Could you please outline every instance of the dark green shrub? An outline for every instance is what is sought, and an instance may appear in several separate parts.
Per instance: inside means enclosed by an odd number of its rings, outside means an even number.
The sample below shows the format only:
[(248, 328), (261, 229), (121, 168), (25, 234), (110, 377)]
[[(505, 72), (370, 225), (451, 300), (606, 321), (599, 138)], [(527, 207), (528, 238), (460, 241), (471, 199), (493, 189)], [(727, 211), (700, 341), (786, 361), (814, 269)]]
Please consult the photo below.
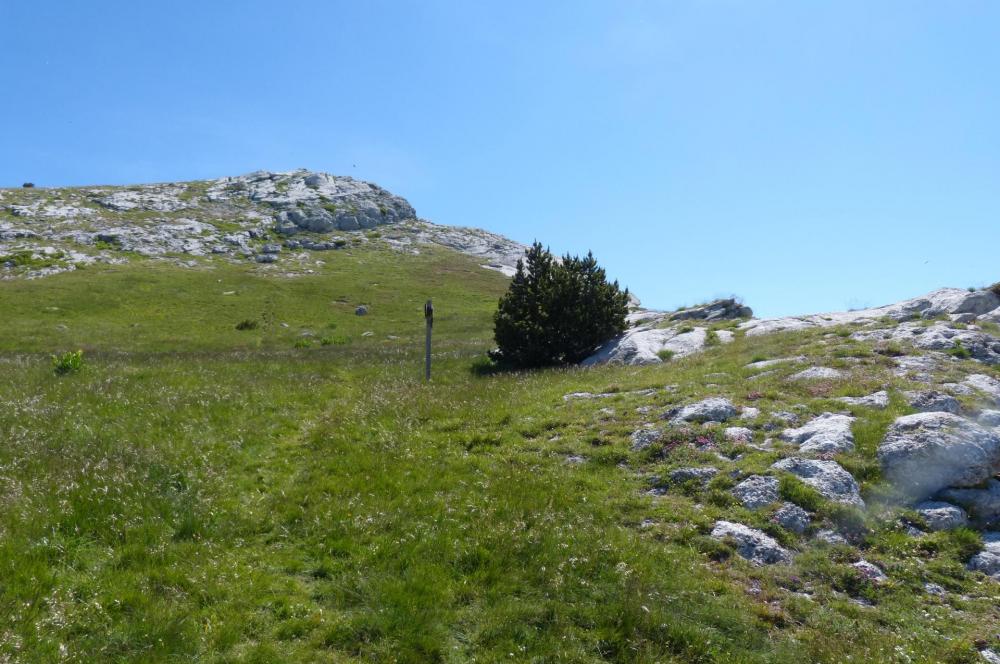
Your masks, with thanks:
[(510, 367), (525, 368), (576, 363), (589, 356), (603, 343), (625, 330), (628, 307), (628, 290), (620, 290), (617, 282), (608, 282), (604, 271), (590, 253), (584, 258), (566, 255), (560, 263), (537, 241), (526, 253), (526, 260), (519, 260), (516, 273), (506, 294), (501, 298), (494, 319), (494, 333), (499, 352), (497, 359)]
[(246, 319), (239, 322), (235, 327), (236, 330), (244, 331), (257, 329), (259, 325), (258, 321), (250, 319)]

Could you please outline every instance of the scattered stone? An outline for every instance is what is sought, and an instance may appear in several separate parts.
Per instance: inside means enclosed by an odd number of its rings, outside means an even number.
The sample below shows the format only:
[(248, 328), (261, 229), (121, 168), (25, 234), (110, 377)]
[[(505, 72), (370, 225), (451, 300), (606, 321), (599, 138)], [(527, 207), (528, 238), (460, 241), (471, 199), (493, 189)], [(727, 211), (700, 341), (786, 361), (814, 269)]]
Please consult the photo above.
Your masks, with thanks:
[(874, 583), (879, 584), (888, 581), (888, 576), (877, 566), (866, 560), (862, 559), (851, 565), (860, 572), (862, 576)]
[(873, 409), (885, 409), (889, 403), (889, 399), (888, 392), (883, 390), (864, 397), (840, 397), (838, 400), (848, 405), (875, 408)]
[(968, 526), (969, 520), (965, 510), (953, 504), (941, 501), (923, 501), (914, 508), (922, 517), (931, 531), (942, 531)]
[(680, 484), (695, 479), (703, 483), (706, 483), (717, 475), (719, 471), (713, 467), (686, 467), (672, 470), (669, 474), (669, 479), (672, 484)]
[(260, 254), (255, 257), (255, 262), (265, 264), (273, 263), (277, 261), (277, 257), (272, 254)]
[(747, 364), (746, 367), (755, 369), (760, 368), (765, 368), (784, 363), (795, 362), (802, 362), (806, 360), (806, 356), (795, 356), (797, 357), (781, 358), (766, 360), (760, 360)]
[(360, 305), (355, 309), (355, 313), (357, 316), (361, 316), (368, 315), (369, 311), (368, 307), (364, 305)]
[(778, 436), (783, 440), (799, 445), (800, 451), (814, 453), (832, 453), (847, 452), (854, 449), (854, 440), (851, 428), (856, 418), (827, 412), (818, 416), (800, 428), (787, 429)]
[(776, 411), (771, 414), (772, 418), (786, 423), (793, 424), (799, 422), (799, 416), (796, 414), (789, 411)]
[(939, 493), (942, 498), (962, 506), (969, 512), (972, 521), (980, 527), (1000, 526), (1000, 481), (991, 478), (986, 482), (985, 487), (967, 488), (950, 488)]
[(920, 412), (945, 412), (954, 414), (958, 414), (961, 409), (961, 404), (955, 397), (935, 390), (923, 390), (919, 391), (908, 391), (903, 393), (910, 406)]
[(753, 510), (765, 507), (778, 501), (779, 497), (778, 490), (778, 478), (771, 476), (752, 475), (735, 486), (731, 491), (746, 508)]
[(277, 244), (266, 244), (261, 249), (262, 253), (269, 254), (277, 254), (281, 252), (281, 245)]
[(790, 503), (784, 503), (775, 513), (772, 518), (773, 521), (787, 530), (799, 534), (803, 534), (807, 529), (810, 524), (811, 520), (807, 511), (797, 505)]
[(664, 415), (664, 419), (669, 419), (672, 423), (677, 424), (688, 422), (723, 422), (734, 417), (737, 412), (735, 406), (728, 399), (717, 397), (712, 397), (683, 407), (672, 409)]
[(823, 542), (829, 545), (837, 545), (848, 544), (847, 540), (841, 535), (835, 531), (831, 530), (822, 530), (816, 533), (816, 540)]
[(753, 407), (741, 407), (739, 415), (739, 419), (744, 420), (749, 420), (756, 419), (760, 414), (760, 409)]
[(957, 329), (944, 322), (938, 322), (926, 327), (918, 323), (904, 323), (892, 328), (856, 332), (851, 335), (853, 339), (874, 342), (898, 342), (910, 344), (918, 349), (936, 351), (950, 351), (960, 347), (975, 359), (988, 364), (1000, 364), (1000, 340), (985, 333), (971, 329)]
[[(924, 591), (929, 594), (937, 596), (943, 596), (946, 594), (946, 590), (941, 586), (937, 584), (928, 582), (924, 584)], [(1000, 664), (1000, 660), (998, 660), (998, 664)]]
[(754, 434), (751, 429), (744, 427), (728, 427), (724, 430), (723, 434), (726, 440), (736, 443), (749, 443), (753, 441)]
[(634, 451), (640, 451), (648, 447), (662, 438), (662, 432), (651, 425), (647, 425), (631, 433), (631, 449)]
[(720, 520), (716, 522), (711, 534), (714, 539), (721, 540), (734, 540), (738, 554), (755, 565), (766, 565), (780, 563), (788, 563), (791, 559), (791, 554), (777, 543), (774, 539), (762, 532), (742, 524)]
[(1000, 581), (1000, 532), (984, 532), (982, 535), (984, 549), (972, 557), (967, 564), (967, 568), (972, 571), (980, 571)]
[(864, 507), (857, 482), (844, 468), (834, 461), (816, 460), (791, 457), (779, 461), (772, 465), (774, 469), (791, 473), (829, 499), (838, 502), (859, 507)]
[(893, 485), (914, 500), (925, 499), (943, 488), (952, 486), (965, 487), (974, 486), (991, 477), (1000, 460), (1000, 435), (953, 414), (940, 412), (910, 414), (899, 418), (889, 428), (877, 451), (884, 475)]
[(993, 649), (986, 648), (979, 651), (980, 656), (989, 664), (1000, 664), (1000, 654), (997, 654)]
[(788, 380), (793, 380), (797, 381), (804, 380), (833, 379), (838, 379), (844, 376), (842, 371), (836, 369), (824, 367), (813, 367), (799, 372), (790, 376)]

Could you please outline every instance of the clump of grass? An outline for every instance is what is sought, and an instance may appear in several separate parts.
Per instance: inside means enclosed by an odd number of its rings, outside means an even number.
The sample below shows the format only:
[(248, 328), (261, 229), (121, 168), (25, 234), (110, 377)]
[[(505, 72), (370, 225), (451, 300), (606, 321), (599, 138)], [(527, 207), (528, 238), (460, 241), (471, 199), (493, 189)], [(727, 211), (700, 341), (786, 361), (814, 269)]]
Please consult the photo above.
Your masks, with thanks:
[(254, 330), (259, 327), (259, 321), (252, 319), (245, 319), (236, 324), (235, 329), (241, 331), (245, 331)]
[(795, 504), (810, 512), (817, 512), (824, 504), (825, 500), (820, 493), (797, 478), (790, 475), (783, 475), (779, 480), (779, 494), (784, 500)]
[(716, 346), (721, 344), (721, 340), (717, 333), (715, 329), (709, 329), (706, 334), (706, 338), (705, 342), (707, 346)]
[(293, 347), (299, 349), (308, 348), (312, 346), (312, 340), (308, 338), (299, 338), (294, 342)]
[(657, 352), (657, 356), (664, 362), (668, 362), (675, 356), (675, 352), (669, 349), (662, 349)]
[(83, 350), (78, 350), (65, 353), (61, 355), (53, 355), (52, 360), (53, 368), (56, 374), (63, 375), (77, 373), (83, 368)]
[(956, 340), (953, 347), (946, 351), (948, 354), (959, 359), (968, 359), (972, 357), (971, 352), (958, 340)]

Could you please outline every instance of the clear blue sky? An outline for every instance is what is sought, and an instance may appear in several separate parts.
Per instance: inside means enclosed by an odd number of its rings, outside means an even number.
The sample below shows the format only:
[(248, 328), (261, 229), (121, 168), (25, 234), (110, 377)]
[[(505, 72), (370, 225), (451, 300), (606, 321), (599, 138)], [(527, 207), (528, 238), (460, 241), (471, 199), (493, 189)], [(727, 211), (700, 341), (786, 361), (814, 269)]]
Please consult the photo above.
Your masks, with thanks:
[(526, 242), (538, 238), (560, 252), (593, 249), (600, 262), (651, 306), (671, 307), (723, 294), (738, 293), (761, 315), (802, 313), (884, 303), (946, 285), (969, 286), (1000, 280), (1000, 2), (856, 1), (499, 2), (379, 1), (5, 1), (0, 4), (4, 43), (0, 56), (4, 96), (0, 109), (0, 185), (59, 185), (182, 180), (303, 167), (373, 180), (408, 198), (422, 217), (441, 223), (480, 226)]

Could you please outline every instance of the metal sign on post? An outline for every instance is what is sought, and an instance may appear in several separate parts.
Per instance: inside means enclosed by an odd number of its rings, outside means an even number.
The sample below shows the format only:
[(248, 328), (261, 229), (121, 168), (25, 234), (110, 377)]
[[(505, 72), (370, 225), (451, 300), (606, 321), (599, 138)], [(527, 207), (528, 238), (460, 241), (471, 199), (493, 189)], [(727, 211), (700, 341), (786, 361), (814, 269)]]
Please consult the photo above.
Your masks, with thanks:
[(428, 299), (424, 307), (426, 326), (425, 377), (428, 382), (431, 377), (431, 344), (434, 308), (433, 307), (432, 300)]

